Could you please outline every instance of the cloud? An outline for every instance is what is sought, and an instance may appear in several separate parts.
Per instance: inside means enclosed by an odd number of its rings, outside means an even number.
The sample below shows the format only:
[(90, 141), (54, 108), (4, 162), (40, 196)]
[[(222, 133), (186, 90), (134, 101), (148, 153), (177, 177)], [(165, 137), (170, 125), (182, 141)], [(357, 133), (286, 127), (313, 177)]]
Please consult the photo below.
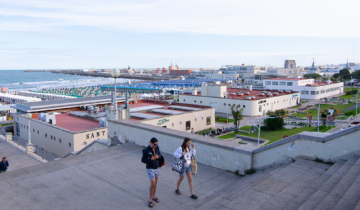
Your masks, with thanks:
[(205, 1), (199, 0), (167, 1), (163, 0), (135, 1), (123, 1), (109, 0), (105, 1), (89, 0), (64, 0), (60, 1), (52, 0), (2, 0), (0, 4), (0, 30), (6, 31), (53, 30), (60, 27), (75, 26), (90, 26), (113, 31), (143, 33), (185, 33), (208, 34), (256, 36), (287, 36), (310, 37), (360, 37), (359, 28), (354, 21), (360, 18), (360, 14), (355, 7), (348, 7), (355, 1), (325, 1), (321, 0), (317, 1), (306, 0), (300, 1), (277, 0), (237, 1), (224, 0), (220, 1), (210, 0)]

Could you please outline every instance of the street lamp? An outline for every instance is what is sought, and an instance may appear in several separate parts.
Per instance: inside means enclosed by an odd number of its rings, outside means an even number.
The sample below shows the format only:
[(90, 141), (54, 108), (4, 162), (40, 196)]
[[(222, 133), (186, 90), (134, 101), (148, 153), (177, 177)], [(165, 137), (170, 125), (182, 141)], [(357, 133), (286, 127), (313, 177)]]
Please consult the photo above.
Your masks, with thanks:
[(252, 127), (248, 130), (252, 133), (254, 133), (256, 131), (255, 128), (255, 126), (258, 130), (258, 149), (259, 147), (260, 134), (261, 130), (261, 121), (265, 119), (270, 119), (277, 118), (279, 117), (264, 117), (266, 118), (261, 118), (258, 125), (254, 125), (256, 126), (252, 125)]
[[(261, 129), (260, 126), (261, 128), (260, 124), (258, 125), (256, 125), (256, 127), (258, 130), (258, 147), (259, 149), (259, 145), (260, 133)], [(255, 126), (253, 124), (252, 127), (249, 129), (251, 133), (253, 133), (257, 130), (255, 130)]]
[(116, 69), (112, 69), (111, 72), (111, 77), (115, 78), (114, 79), (114, 95), (113, 99), (114, 113), (114, 118), (116, 121), (117, 117), (117, 110), (116, 95), (116, 78), (120, 76), (120, 72), (119, 70), (115, 68)]
[(31, 113), (27, 113), (26, 116), (26, 117), (28, 120), (28, 143), (26, 147), (27, 149), (27, 153), (29, 153), (27, 154), (32, 153), (32, 149), (31, 136), (30, 120), (32, 118), (32, 114)]
[(319, 131), (319, 119), (320, 107), (321, 97), (319, 100), (318, 113), (318, 124), (317, 122), (318, 126), (318, 133)]

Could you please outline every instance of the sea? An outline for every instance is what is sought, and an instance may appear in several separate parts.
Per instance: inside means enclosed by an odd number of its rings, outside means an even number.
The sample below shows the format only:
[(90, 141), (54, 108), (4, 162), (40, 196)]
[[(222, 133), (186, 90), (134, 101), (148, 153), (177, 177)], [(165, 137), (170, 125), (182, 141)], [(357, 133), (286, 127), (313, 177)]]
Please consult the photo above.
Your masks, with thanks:
[[(45, 89), (71, 88), (74, 87), (82, 87), (100, 85), (111, 84), (115, 83), (113, 78), (94, 77), (88, 76), (71, 75), (67, 74), (44, 72), (24, 72), (24, 70), (0, 70), (0, 87), (6, 87), (8, 91), (12, 91), (27, 90), (35, 91)], [(124, 83), (130, 80), (128, 79), (117, 79), (116, 82), (119, 83)]]

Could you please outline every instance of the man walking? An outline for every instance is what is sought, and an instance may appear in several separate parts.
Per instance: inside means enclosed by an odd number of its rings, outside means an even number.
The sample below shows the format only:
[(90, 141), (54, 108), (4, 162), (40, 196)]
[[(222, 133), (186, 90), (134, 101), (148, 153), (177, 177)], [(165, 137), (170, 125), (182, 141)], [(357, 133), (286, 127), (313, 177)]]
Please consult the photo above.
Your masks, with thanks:
[(159, 161), (161, 157), (161, 153), (158, 145), (158, 141), (155, 137), (150, 140), (150, 145), (146, 148), (143, 151), (142, 162), (146, 164), (147, 173), (150, 180), (150, 195), (148, 203), (149, 207), (153, 207), (154, 205), (152, 201), (159, 202), (161, 201), (155, 196), (156, 192), (157, 183), (159, 175), (159, 170), (160, 164), (159, 166)]
[(8, 160), (7, 162), (6, 157), (3, 157), (1, 162), (0, 163), (0, 173), (2, 173), (6, 171), (9, 165)]

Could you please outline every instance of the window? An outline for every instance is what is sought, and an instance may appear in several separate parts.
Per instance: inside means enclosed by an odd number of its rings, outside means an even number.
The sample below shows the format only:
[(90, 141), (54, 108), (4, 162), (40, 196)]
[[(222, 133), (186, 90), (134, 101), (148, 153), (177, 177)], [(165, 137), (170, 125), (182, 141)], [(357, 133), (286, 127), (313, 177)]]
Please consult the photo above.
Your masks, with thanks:
[(68, 143), (69, 147), (71, 147), (71, 143), (70, 142)]
[(53, 136), (53, 140), (56, 140), (55, 136)]
[(260, 104), (259, 108), (259, 112), (262, 112), (262, 106)]
[(186, 121), (186, 130), (190, 130), (191, 126), (191, 121)]
[(293, 82), (287, 82), (287, 86), (293, 86)]
[(309, 95), (309, 91), (301, 91), (301, 94), (308, 95)]
[(35, 129), (33, 129), (33, 132), (35, 132)]
[(201, 117), (201, 121), (202, 120), (205, 118)]
[(278, 85), (278, 82), (277, 81), (273, 81), (272, 84), (273, 85)]
[(174, 123), (172, 123), (171, 126), (174, 127)]
[(271, 85), (271, 81), (267, 81), (266, 80), (265, 85)]
[(50, 139), (53, 139), (52, 135), (51, 134)]
[(185, 102), (185, 98), (183, 101)]
[(59, 143), (61, 143), (61, 139), (59, 139)]
[(202, 103), (202, 101), (199, 102)]
[(282, 86), (286, 86), (286, 82), (280, 82), (281, 87)]
[(179, 125), (182, 125), (182, 122), (180, 120)]
[(45, 137), (47, 138), (47, 133), (45, 133)]
[(39, 130), (37, 130), (37, 134), (39, 134)]
[(210, 116), (206, 118), (206, 125), (210, 125), (211, 123), (211, 117)]
[(243, 109), (244, 108), (247, 106), (243, 105)]
[(311, 91), (311, 95), (315, 95), (315, 91)]
[(315, 94), (318, 95), (319, 95), (319, 91), (316, 91)]
[(321, 94), (325, 93), (325, 90), (321, 90)]

